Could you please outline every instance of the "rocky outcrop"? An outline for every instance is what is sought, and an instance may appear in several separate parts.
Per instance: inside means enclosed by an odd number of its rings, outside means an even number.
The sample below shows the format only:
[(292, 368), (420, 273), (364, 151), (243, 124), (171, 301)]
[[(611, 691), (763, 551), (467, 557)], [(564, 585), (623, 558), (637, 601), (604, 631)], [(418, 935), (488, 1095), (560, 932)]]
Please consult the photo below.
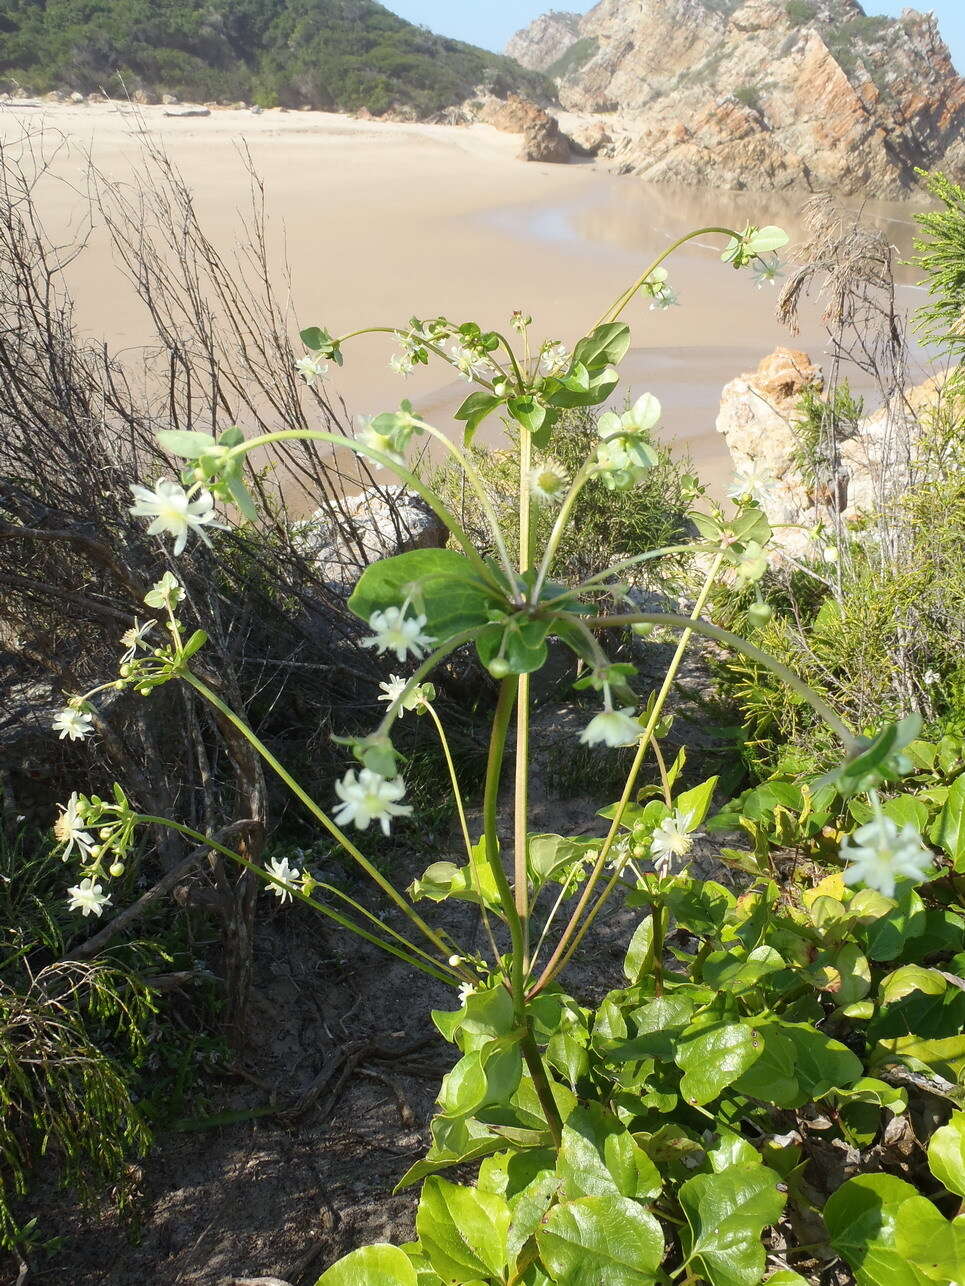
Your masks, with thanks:
[(293, 536), (304, 556), (311, 562), (319, 579), (338, 592), (350, 594), (365, 566), (378, 560), (415, 549), (444, 547), (448, 537), (448, 530), (431, 508), (415, 493), (400, 485), (391, 485), (366, 490), (342, 503), (342, 521), (337, 527), (332, 521), (330, 509), (320, 510), (293, 525)]
[(530, 26), (517, 33), (507, 45), (506, 53), (522, 66), (533, 71), (546, 72), (569, 50), (579, 37), (581, 15), (569, 12), (551, 11), (535, 20)]
[[(955, 70), (933, 15), (907, 10), (897, 19), (869, 17), (855, 0), (602, 0), (573, 27), (571, 15), (548, 14), (512, 39), (510, 47), (528, 66), (563, 69), (558, 85), (562, 107), (575, 112), (607, 113), (613, 120), (618, 168), (655, 181), (756, 190), (821, 190), (895, 197), (914, 189), (918, 165), (965, 175), (965, 83)], [(569, 50), (559, 51), (565, 32), (573, 31)]]
[(815, 553), (814, 528), (827, 522), (832, 499), (846, 522), (855, 524), (881, 510), (905, 490), (916, 473), (917, 444), (921, 433), (946, 395), (945, 378), (934, 378), (897, 396), (837, 438), (835, 476), (824, 480), (820, 495), (802, 467), (805, 451), (800, 430), (802, 422), (801, 396), (808, 387), (820, 390), (824, 381), (820, 370), (804, 352), (779, 348), (760, 362), (756, 371), (742, 375), (725, 386), (715, 427), (724, 436), (738, 478), (749, 485), (775, 530), (773, 547), (797, 557)]

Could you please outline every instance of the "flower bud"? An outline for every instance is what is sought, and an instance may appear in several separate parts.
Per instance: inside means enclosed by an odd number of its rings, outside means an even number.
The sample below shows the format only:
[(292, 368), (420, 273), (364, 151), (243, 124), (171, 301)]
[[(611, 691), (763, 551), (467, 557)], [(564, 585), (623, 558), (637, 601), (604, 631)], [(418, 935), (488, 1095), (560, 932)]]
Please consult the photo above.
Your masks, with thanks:
[(116, 861), (109, 867), (109, 873), (113, 878), (118, 878), (124, 874), (125, 868), (124, 864), (120, 861)]
[(101, 828), (98, 832), (99, 837), (102, 839), (108, 839), (112, 833), (111, 828), (106, 826)]
[(509, 664), (504, 657), (496, 656), (488, 663), (487, 668), (492, 677), (498, 680), (505, 679), (510, 672), (510, 668)]
[(149, 696), (152, 690), (148, 685), (144, 685), (138, 688), (138, 692), (143, 696)]
[(748, 607), (746, 615), (749, 624), (754, 628), (761, 628), (769, 623), (774, 615), (774, 611), (770, 604), (763, 602), (754, 602)]

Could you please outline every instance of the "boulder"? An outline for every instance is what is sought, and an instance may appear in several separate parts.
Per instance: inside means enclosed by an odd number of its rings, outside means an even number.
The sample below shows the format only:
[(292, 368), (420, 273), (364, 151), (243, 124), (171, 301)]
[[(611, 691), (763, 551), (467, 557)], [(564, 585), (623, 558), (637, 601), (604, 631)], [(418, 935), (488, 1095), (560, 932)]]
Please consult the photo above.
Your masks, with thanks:
[(167, 117), (185, 118), (196, 117), (207, 117), (211, 115), (211, 110), (208, 106), (175, 106), (166, 108), (164, 114)]
[(445, 547), (448, 537), (448, 529), (420, 496), (401, 485), (394, 484), (366, 490), (343, 501), (343, 522), (335, 524), (328, 510), (318, 510), (308, 518), (293, 524), (293, 537), (321, 580), (340, 593), (350, 593), (363, 569), (372, 562), (416, 549)]
[(86, 101), (83, 94), (76, 91), (70, 94), (70, 102), (76, 105), (82, 104)]
[(534, 103), (517, 95), (511, 95), (505, 99), (491, 98), (485, 99), (477, 110), (477, 116), (479, 120), (503, 132), (523, 134), (532, 126), (548, 123), (553, 119), (545, 110)]
[(562, 132), (557, 121), (551, 117), (547, 117), (546, 121), (539, 121), (528, 126), (525, 131), (519, 159), (526, 161), (557, 163), (568, 163), (571, 158), (571, 150), (569, 140)]
[(179, 100), (177, 96), (165, 93), (161, 97), (161, 103), (166, 106), (178, 105)]
[(613, 140), (604, 123), (599, 120), (584, 122), (571, 130), (568, 137), (572, 149), (577, 155), (587, 157), (595, 157), (608, 151), (613, 147)]

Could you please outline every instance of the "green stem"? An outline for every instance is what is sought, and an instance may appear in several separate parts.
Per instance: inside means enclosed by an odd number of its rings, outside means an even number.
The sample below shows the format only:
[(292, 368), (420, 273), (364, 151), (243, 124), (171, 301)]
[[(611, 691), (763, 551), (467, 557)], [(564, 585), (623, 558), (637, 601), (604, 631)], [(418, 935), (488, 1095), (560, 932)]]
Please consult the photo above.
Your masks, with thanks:
[(663, 970), (663, 956), (666, 924), (664, 906), (653, 903), (652, 907), (653, 929), (653, 961), (655, 997), (659, 998), (663, 996), (664, 983)]
[[(685, 628), (654, 704), (646, 727), (642, 735), (620, 800), (590, 877), (551, 958), (531, 994), (538, 992), (566, 965), (607, 898), (619, 880), (621, 870), (616, 870), (586, 918), (580, 923), (600, 879), (634, 790), (651, 739), (655, 731), (691, 637), (691, 629)], [(689, 621), (683, 617), (686, 626), (695, 621), (703, 610), (724, 556), (722, 551), (716, 557), (710, 569)]]
[(515, 352), (512, 346), (505, 336), (498, 332), (492, 332), (500, 341), (510, 358), (519, 392), (523, 393), (526, 388), (526, 381), (518, 362)]
[(386, 454), (344, 435), (327, 433), (319, 430), (286, 430), (257, 436), (230, 449), (226, 460), (245, 455), (256, 448), (284, 441), (307, 440), (324, 442), (353, 451), (394, 472), (403, 482), (424, 499), (457, 540), (483, 581), (501, 595), (505, 592), (476, 550), (468, 535), (440, 498), (416, 476)]
[(689, 233), (672, 243), (669, 248), (658, 256), (632, 286), (622, 293), (596, 324), (595, 329), (599, 326), (616, 320), (624, 309), (656, 269), (660, 267), (664, 261), (678, 249), (689, 241), (704, 235), (722, 234), (734, 238), (739, 238), (741, 234), (731, 229), (720, 227), (706, 227)]
[(322, 810), (243, 720), (222, 701), (208, 686), (189, 670), (184, 670), (181, 676), (238, 730), (295, 795), (353, 859), (391, 900), (447, 959), (452, 952), (450, 945), (421, 918), (407, 903), (402, 895), (360, 851), (330, 817)]
[[(456, 971), (447, 973), (416, 946), (388, 927), (379, 925), (424, 959), (419, 959), (380, 939), (332, 908), (319, 903), (294, 886), (286, 883), (235, 851), (184, 825), (163, 817), (138, 814), (134, 819), (136, 824), (165, 826), (191, 839), (201, 846), (210, 848), (255, 874), (266, 883), (283, 888), (289, 894), (351, 932), (420, 970), (444, 982), (451, 983)], [(351, 901), (347, 896), (332, 889), (346, 900)]]
[(532, 594), (532, 601), (537, 604), (544, 583), (549, 572), (560, 542), (565, 531), (573, 508), (583, 487), (590, 479), (592, 472), (592, 457), (579, 470), (562, 504), (546, 545)]
[(387, 735), (399, 714), (404, 700), (421, 681), (436, 668), (440, 661), (467, 642), (472, 641), (484, 627), (478, 626), (462, 632), (452, 637), (426, 657), (406, 683), (402, 692), (387, 708), (376, 731), (376, 736)]
[[(514, 771), (514, 892), (516, 909), (520, 920), (523, 952), (522, 969), (524, 976), (528, 974), (530, 953), (529, 884), (527, 859), (528, 839), (530, 727), (530, 676), (527, 672), (519, 677), (517, 701), (517, 728)], [(520, 426), (519, 481), (519, 568), (522, 578), (529, 571), (531, 543), (531, 499), (529, 476), (532, 464), (532, 436), (529, 430)]]

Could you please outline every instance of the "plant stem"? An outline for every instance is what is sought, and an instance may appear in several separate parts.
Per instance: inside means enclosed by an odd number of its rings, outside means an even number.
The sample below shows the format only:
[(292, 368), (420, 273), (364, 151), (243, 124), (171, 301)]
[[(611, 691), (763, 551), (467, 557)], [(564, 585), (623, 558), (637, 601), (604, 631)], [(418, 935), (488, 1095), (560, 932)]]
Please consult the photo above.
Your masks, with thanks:
[(575, 477), (563, 502), (547, 542), (532, 593), (532, 602), (537, 604), (542, 589), (568, 522), (571, 512), (582, 489), (592, 475), (592, 457), (581, 468)]
[(295, 795), (353, 859), (392, 901), (446, 958), (451, 954), (451, 947), (408, 904), (400, 893), (362, 853), (290, 774), (247, 724), (233, 711), (201, 680), (189, 670), (183, 670), (182, 677), (238, 730)]
[(650, 906), (653, 922), (653, 959), (655, 994), (657, 998), (662, 997), (664, 988), (663, 967), (663, 957), (666, 920), (664, 906), (654, 903)]
[[(514, 773), (514, 892), (516, 909), (520, 920), (523, 952), (522, 969), (524, 976), (528, 974), (530, 954), (529, 885), (527, 858), (528, 839), (530, 722), (530, 674), (522, 674), (519, 678), (517, 702), (517, 728)], [(530, 431), (521, 426), (519, 468), (519, 569), (522, 577), (529, 570), (531, 538), (531, 500), (529, 477), (532, 464), (532, 437)]]
[[(380, 939), (332, 908), (319, 903), (293, 885), (289, 885), (235, 851), (184, 825), (163, 817), (138, 814), (135, 818), (136, 824), (164, 826), (194, 840), (199, 846), (212, 849), (258, 876), (267, 884), (284, 888), (286, 892), (351, 932), (420, 970), (444, 982), (452, 982), (452, 974), (442, 972), (450, 966), (439, 966), (419, 948), (387, 926), (380, 926), (423, 959), (414, 958), (395, 946)], [(352, 901), (347, 896), (332, 889), (347, 901)], [(372, 918), (363, 908), (357, 907), (360, 911)]]
[[(589, 904), (603, 871), (631, 797), (651, 739), (654, 733), (691, 637), (691, 629), (685, 628), (656, 699), (645, 729), (642, 735), (620, 800), (590, 877), (550, 960), (544, 969), (531, 994), (538, 992), (566, 965), (604, 902), (620, 879), (620, 869), (616, 870), (582, 925), (580, 921)], [(721, 551), (712, 563), (690, 619), (682, 618), (688, 625), (697, 619), (704, 608), (724, 556)]]
[(502, 681), (492, 723), (484, 797), (484, 831), (487, 860), (497, 888), (511, 937), (512, 953), (510, 981), (515, 1023), (522, 1032), (521, 1051), (531, 1075), (551, 1133), (558, 1147), (561, 1141), (562, 1125), (543, 1062), (534, 1038), (526, 1007), (523, 927), (500, 858), (497, 829), (499, 784), (509, 726), (517, 694), (518, 676), (510, 676)]
[(642, 275), (625, 291), (617, 299), (611, 307), (600, 319), (594, 328), (617, 319), (620, 314), (651, 275), (674, 252), (689, 241), (704, 235), (722, 234), (734, 238), (739, 238), (741, 234), (725, 227), (707, 227), (689, 233), (674, 242), (652, 262)]

